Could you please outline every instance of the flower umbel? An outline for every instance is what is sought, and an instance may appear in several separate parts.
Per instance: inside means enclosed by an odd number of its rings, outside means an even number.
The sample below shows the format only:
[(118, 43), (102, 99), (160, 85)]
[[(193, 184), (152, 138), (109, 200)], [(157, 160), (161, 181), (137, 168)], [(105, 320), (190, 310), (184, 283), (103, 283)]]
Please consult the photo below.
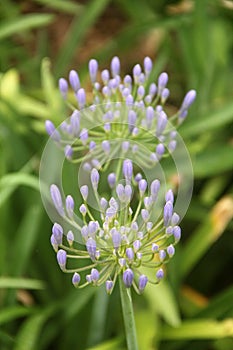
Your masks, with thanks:
[[(120, 275), (126, 288), (132, 287), (141, 295), (148, 282), (156, 284), (164, 277), (163, 267), (175, 253), (174, 247), (181, 237), (181, 231), (179, 225), (179, 216), (173, 210), (174, 195), (171, 190), (167, 191), (162, 211), (158, 215), (160, 199), (160, 182), (156, 179), (149, 183), (143, 178), (136, 182), (133, 170), (133, 162), (126, 158), (122, 167), (123, 181), (116, 183), (112, 180), (109, 185), (112, 195), (109, 199), (100, 196), (98, 189), (101, 178), (98, 170), (93, 169), (90, 174), (91, 185), (83, 185), (80, 190), (83, 201), (79, 209), (82, 216), (82, 223), (76, 219), (74, 212), (75, 206), (74, 200), (69, 194), (64, 202), (57, 185), (51, 185), (51, 196), (54, 206), (65, 224), (73, 227), (66, 233), (64, 227), (57, 223), (53, 224), (51, 242), (57, 254), (57, 261), (63, 271), (73, 274), (72, 281), (75, 287), (82, 288), (90, 284), (98, 286), (104, 283), (108, 294), (112, 292), (117, 276)], [(92, 209), (88, 201), (91, 193), (94, 194), (95, 202)], [(146, 272), (148, 268), (153, 269), (154, 279), (147, 277)]]

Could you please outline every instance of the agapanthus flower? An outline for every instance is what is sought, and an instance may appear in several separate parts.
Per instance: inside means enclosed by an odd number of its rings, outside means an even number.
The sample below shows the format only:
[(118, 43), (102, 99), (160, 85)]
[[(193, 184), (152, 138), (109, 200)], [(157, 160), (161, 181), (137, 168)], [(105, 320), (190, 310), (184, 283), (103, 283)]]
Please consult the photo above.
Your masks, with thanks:
[[(82, 198), (82, 204), (77, 208), (71, 194), (63, 199), (59, 189), (55, 184), (51, 185), (50, 190), (52, 202), (60, 218), (60, 223), (54, 223), (52, 230), (51, 243), (57, 254), (57, 260), (62, 271), (72, 274), (72, 282), (75, 287), (82, 288), (88, 285), (98, 286), (105, 284), (107, 293), (111, 294), (118, 276), (120, 275), (126, 288), (133, 287), (140, 295), (148, 283), (158, 284), (164, 275), (164, 266), (175, 253), (175, 247), (181, 236), (181, 230), (179, 224), (179, 215), (174, 212), (174, 195), (170, 188), (166, 193), (161, 207), (161, 197), (162, 187), (159, 180), (155, 179), (149, 182), (144, 178), (134, 174), (134, 167), (131, 159), (125, 159), (121, 169), (121, 181), (117, 182), (113, 172), (109, 174), (109, 198), (102, 196), (100, 192), (102, 176), (95, 167), (91, 170), (89, 178), (80, 188), (79, 198)], [(148, 269), (152, 269), (153, 278), (147, 276)]]
[[(91, 59), (88, 66), (90, 78), (92, 85), (92, 94), (88, 94), (81, 85), (78, 73), (74, 70), (70, 71), (68, 81), (62, 77), (59, 81), (59, 87), (62, 97), (67, 100), (71, 95), (69, 91), (73, 91), (73, 100), (76, 104), (69, 103), (73, 110), (70, 116), (56, 129), (51, 121), (46, 121), (46, 131), (56, 143), (64, 152), (66, 158), (75, 163), (83, 163), (83, 168), (89, 171), (93, 168), (101, 169), (104, 163), (106, 171), (110, 160), (117, 156), (127, 158), (133, 158), (138, 165), (145, 168), (153, 167), (164, 157), (175, 150), (177, 142), (175, 127), (183, 122), (187, 115), (188, 109), (196, 97), (196, 93), (193, 89), (187, 93), (180, 108), (175, 115), (168, 117), (164, 107), (170, 93), (167, 87), (168, 81), (168, 76), (166, 72), (160, 74), (156, 83), (151, 82), (150, 76), (153, 66), (150, 57), (145, 57), (143, 67), (137, 64), (133, 67), (132, 75), (120, 76), (120, 61), (118, 57), (113, 57), (109, 70), (105, 69), (99, 74), (98, 69), (98, 63), (95, 59)], [(96, 80), (100, 77), (100, 81)]]

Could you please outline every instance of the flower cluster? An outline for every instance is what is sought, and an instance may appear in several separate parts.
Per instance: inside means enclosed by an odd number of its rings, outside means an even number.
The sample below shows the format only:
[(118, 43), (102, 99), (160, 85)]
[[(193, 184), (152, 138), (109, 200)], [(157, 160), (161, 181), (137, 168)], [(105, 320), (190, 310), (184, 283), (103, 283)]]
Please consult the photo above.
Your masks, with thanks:
[[(105, 69), (99, 74), (98, 69), (98, 62), (92, 58), (89, 63), (89, 73), (92, 85), (92, 103), (87, 103), (87, 93), (81, 86), (79, 76), (75, 70), (71, 70), (69, 74), (69, 82), (62, 77), (59, 81), (59, 88), (64, 100), (69, 98), (69, 84), (77, 104), (73, 108), (71, 116), (56, 129), (54, 125), (50, 120), (46, 120), (46, 131), (64, 152), (66, 157), (74, 163), (83, 163), (84, 169), (89, 171), (93, 168), (102, 169), (103, 163), (107, 169), (108, 161), (120, 154), (124, 158), (132, 158), (142, 167), (152, 167), (158, 163), (162, 157), (167, 156), (175, 150), (177, 144), (175, 127), (181, 123), (187, 115), (188, 109), (196, 97), (196, 93), (193, 89), (186, 94), (180, 108), (174, 116), (168, 117), (164, 109), (164, 105), (170, 93), (167, 87), (168, 75), (164, 72), (159, 75), (157, 83), (151, 82), (150, 75), (153, 68), (152, 60), (148, 57), (145, 58), (143, 68), (138, 64), (135, 65), (131, 75), (120, 76), (120, 61), (118, 57), (113, 57), (110, 71)], [(98, 76), (101, 82), (97, 81)]]
[[(148, 281), (157, 284), (164, 276), (163, 266), (175, 253), (175, 244), (180, 240), (181, 230), (178, 225), (180, 217), (173, 211), (174, 197), (172, 190), (168, 190), (165, 195), (165, 205), (160, 209), (160, 181), (156, 179), (149, 184), (139, 173), (134, 177), (132, 160), (125, 159), (122, 168), (123, 178), (119, 183), (115, 182), (116, 177), (114, 173), (108, 174), (108, 180), (112, 196), (108, 198), (101, 197), (99, 193), (100, 175), (97, 169), (93, 168), (90, 174), (90, 185), (83, 185), (80, 189), (80, 195), (84, 201), (79, 208), (83, 221), (77, 220), (75, 213), (75, 202), (69, 194), (63, 202), (59, 188), (53, 184), (50, 189), (52, 201), (64, 224), (68, 224), (75, 229), (65, 232), (63, 225), (55, 223), (52, 229), (51, 243), (57, 253), (57, 261), (63, 271), (69, 273), (73, 273), (72, 283), (77, 287), (82, 288), (90, 284), (97, 286), (105, 283), (107, 293), (111, 294), (118, 275), (122, 278), (126, 288), (133, 286), (137, 293), (142, 293)], [(148, 267), (153, 269), (154, 279), (150, 280), (146, 273)], [(90, 194), (94, 194), (95, 202), (89, 202)], [(68, 267), (69, 263), (73, 266)]]

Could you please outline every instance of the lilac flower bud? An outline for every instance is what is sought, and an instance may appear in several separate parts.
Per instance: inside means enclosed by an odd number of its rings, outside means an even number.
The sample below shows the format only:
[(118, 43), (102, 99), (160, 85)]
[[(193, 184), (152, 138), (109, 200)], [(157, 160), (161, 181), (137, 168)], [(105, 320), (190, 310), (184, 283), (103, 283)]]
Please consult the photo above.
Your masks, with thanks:
[(98, 280), (100, 275), (98, 270), (94, 268), (92, 268), (91, 273), (91, 279), (94, 284), (96, 284)]
[(120, 73), (120, 62), (119, 57), (115, 56), (115, 58), (114, 56), (111, 62), (111, 70), (112, 74), (114, 77)]
[(105, 283), (106, 290), (107, 294), (109, 294), (110, 295), (113, 289), (114, 283), (113, 285), (113, 281), (109, 280), (108, 279)]
[(175, 254), (175, 249), (173, 245), (172, 244), (167, 247), (167, 252), (170, 258), (171, 257)]
[(136, 221), (134, 222), (132, 222), (131, 227), (132, 230), (136, 232), (137, 230), (138, 232), (138, 225)]
[(162, 104), (165, 103), (170, 94), (170, 93), (169, 89), (165, 88), (164, 88), (161, 93), (161, 100)]
[(77, 91), (76, 95), (78, 102), (80, 110), (81, 109), (85, 106), (86, 100), (86, 94), (84, 89), (82, 88), (81, 88)]
[(85, 162), (83, 165), (83, 170), (87, 172), (90, 172), (92, 168), (90, 164), (91, 163)]
[(74, 235), (72, 231), (70, 231), (72, 230), (68, 231), (67, 236), (67, 240), (70, 246), (72, 246), (74, 239)]
[(95, 59), (91, 59), (89, 62), (89, 72), (92, 84), (93, 83), (96, 81), (96, 77), (98, 69), (98, 63)]
[(155, 180), (152, 182), (150, 187), (151, 195), (152, 200), (155, 201), (157, 198), (160, 187), (160, 181), (156, 179), (157, 180)]
[(147, 181), (145, 179), (141, 179), (138, 184), (140, 193), (140, 196), (143, 196), (147, 188)]
[(181, 106), (180, 111), (183, 111), (188, 109), (194, 101), (196, 97), (196, 91), (194, 90), (190, 90), (185, 96)]
[(105, 210), (106, 209), (108, 204), (107, 200), (103, 197), (100, 199), (100, 205), (103, 210)]
[(131, 106), (134, 102), (134, 99), (132, 95), (131, 94), (127, 96), (125, 101), (127, 106)]
[(137, 79), (140, 75), (142, 71), (141, 68), (142, 67), (138, 64), (136, 64), (133, 69), (133, 73), (134, 79), (136, 79), (137, 81)]
[(95, 149), (96, 145), (95, 141), (91, 140), (89, 144), (89, 150), (91, 151)]
[(118, 197), (120, 201), (124, 202), (125, 198), (125, 190), (123, 185), (122, 184), (118, 184), (116, 188), (116, 192)]
[(151, 197), (145, 197), (144, 200), (144, 204), (147, 210), (150, 209), (150, 208), (153, 203), (153, 201)]
[(166, 229), (166, 231), (165, 231), (168, 236), (172, 235), (173, 233), (173, 227), (172, 226), (168, 226)]
[(154, 243), (152, 243), (152, 252), (154, 253), (158, 252), (159, 248), (158, 244)]
[(70, 118), (70, 122), (72, 134), (77, 137), (78, 137), (80, 129), (80, 115), (79, 111), (75, 110), (72, 114)]
[(127, 152), (129, 148), (130, 144), (130, 142), (128, 141), (123, 141), (122, 144), (122, 148), (123, 152)]
[(109, 133), (111, 130), (111, 124), (109, 123), (105, 123), (104, 125), (104, 129), (106, 133)]
[(73, 150), (72, 146), (68, 145), (66, 145), (64, 151), (65, 157), (70, 160), (71, 159), (73, 154)]
[(99, 160), (97, 159), (92, 159), (91, 162), (94, 168), (99, 169), (97, 170), (101, 169), (101, 164)]
[(146, 225), (147, 231), (150, 231), (151, 230), (153, 226), (153, 222), (149, 221), (149, 223), (148, 221)]
[(167, 121), (167, 116), (165, 112), (163, 111), (161, 111), (158, 116), (157, 122), (156, 135), (156, 136), (160, 136), (163, 132), (166, 127), (167, 123), (168, 119)]
[(108, 176), (108, 183), (110, 187), (110, 188), (114, 188), (116, 181), (116, 174), (114, 173), (110, 173)]
[(126, 180), (131, 181), (131, 180), (133, 173), (133, 165), (131, 160), (130, 159), (126, 159), (125, 161), (124, 159), (123, 166), (123, 173)]
[(124, 80), (123, 80), (125, 85), (127, 86), (131, 86), (132, 82), (132, 79), (130, 75), (126, 75), (124, 78)]
[(85, 128), (83, 128), (80, 133), (80, 139), (83, 145), (85, 145), (87, 143), (88, 137), (88, 130)]
[(58, 244), (56, 239), (55, 238), (53, 234), (52, 234), (50, 238), (50, 242), (52, 246), (55, 251), (56, 253), (58, 249)]
[(137, 94), (140, 100), (141, 99), (142, 99), (145, 93), (145, 89), (143, 85), (140, 85), (137, 90)]
[(174, 203), (174, 195), (172, 190), (170, 189), (169, 189), (166, 194), (165, 197), (166, 202), (170, 201), (170, 202)]
[(174, 226), (178, 224), (180, 220), (180, 219), (179, 215), (177, 213), (173, 213), (171, 220), (171, 225)]
[(64, 216), (64, 212), (62, 200), (60, 192), (58, 187), (54, 184), (50, 186), (50, 192), (53, 203), (56, 209), (59, 214), (59, 215)]
[(173, 211), (173, 205), (171, 201), (170, 201), (166, 202), (166, 203), (164, 207), (164, 211), (163, 215), (164, 225), (166, 227), (168, 226), (172, 217)]
[(87, 208), (86, 208), (85, 204), (82, 204), (79, 208), (80, 213), (84, 216), (85, 216), (87, 212)]
[(123, 281), (126, 287), (126, 288), (130, 288), (133, 282), (134, 274), (132, 270), (128, 268), (128, 269), (125, 270), (123, 274)]
[(141, 245), (141, 241), (139, 239), (135, 241), (134, 240), (133, 245), (134, 251), (136, 252), (140, 249)]
[(148, 281), (148, 279), (146, 275), (140, 275), (138, 282), (138, 285), (139, 291), (141, 294), (144, 290)]
[(157, 87), (155, 83), (151, 83), (153, 84), (150, 84), (149, 90), (149, 94), (153, 97), (156, 93), (157, 91)]
[(112, 236), (112, 240), (114, 249), (118, 249), (120, 247), (121, 241), (121, 235), (119, 231), (115, 228), (112, 228), (110, 232), (111, 236)]
[(144, 68), (146, 75), (149, 75), (152, 69), (153, 65), (152, 61), (149, 57), (145, 57), (144, 60)]
[(141, 173), (137, 173), (134, 179), (138, 184), (142, 178), (142, 174)]
[(168, 77), (167, 73), (164, 72), (160, 74), (158, 80), (158, 95), (160, 96), (162, 91), (166, 86), (168, 81)]
[(110, 150), (110, 145), (109, 141), (105, 140), (102, 142), (102, 147), (103, 151), (107, 154), (109, 154)]
[(80, 187), (80, 191), (82, 196), (85, 202), (87, 200), (88, 194), (88, 186), (86, 185), (84, 185)]
[(76, 93), (80, 87), (80, 82), (78, 74), (75, 70), (71, 70), (69, 74), (69, 81), (72, 88)]
[(92, 281), (91, 275), (89, 274), (87, 275), (86, 276), (86, 281), (89, 283), (93, 282)]
[(101, 74), (101, 78), (104, 84), (107, 84), (109, 80), (110, 74), (109, 76), (109, 71), (106, 69), (102, 71)]
[(119, 258), (118, 262), (121, 267), (124, 267), (126, 264), (126, 259), (124, 258)]
[(98, 170), (94, 168), (93, 170), (92, 168), (91, 175), (91, 182), (94, 189), (95, 190), (97, 190), (100, 176), (99, 177), (99, 173)]
[(166, 251), (162, 249), (162, 250), (159, 251), (159, 257), (160, 261), (163, 261), (166, 257)]
[(96, 241), (92, 238), (88, 238), (87, 242), (86, 243), (86, 247), (91, 259), (94, 260), (95, 260), (96, 250)]
[(150, 217), (148, 210), (144, 209), (142, 209), (141, 212), (142, 218), (144, 222), (145, 220), (145, 222), (149, 220), (149, 215)]
[(74, 205), (74, 201), (71, 195), (68, 195), (66, 198), (66, 208), (67, 214), (69, 218), (73, 218)]
[(79, 284), (81, 279), (79, 274), (75, 272), (72, 278), (72, 282), (75, 287), (77, 287)]
[(136, 112), (132, 110), (130, 110), (128, 114), (128, 118), (129, 130), (132, 131), (132, 130), (135, 125), (137, 118)]
[(57, 261), (60, 266), (61, 269), (64, 270), (66, 266), (67, 254), (65, 250), (61, 249), (59, 251), (58, 249), (57, 256)]
[(127, 184), (125, 187), (125, 200), (126, 202), (130, 202), (132, 194), (132, 188), (131, 186)]
[(52, 228), (52, 232), (57, 244), (59, 245), (62, 244), (63, 230), (62, 226), (57, 223), (55, 223)]
[(156, 153), (159, 159), (160, 158), (161, 158), (165, 151), (165, 148), (163, 144), (161, 143), (157, 145), (156, 149)]
[(141, 73), (138, 80), (139, 84), (143, 85), (145, 82), (146, 78), (144, 73)]
[(134, 250), (130, 247), (126, 249), (126, 257), (130, 260), (128, 261), (133, 261), (134, 257)]
[(178, 242), (180, 240), (181, 236), (181, 228), (178, 226), (174, 226), (173, 230), (173, 234), (176, 242)]
[(146, 110), (146, 117), (147, 127), (149, 128), (151, 127), (154, 116), (154, 110), (152, 106), (148, 106)]
[(156, 276), (156, 278), (159, 280), (163, 279), (164, 275), (164, 272), (162, 268), (161, 268), (157, 271)]
[(56, 131), (54, 124), (49, 120), (46, 120), (45, 125), (46, 131), (48, 134), (54, 141), (59, 142), (61, 138), (60, 134), (57, 129)]
[(84, 225), (81, 229), (81, 234), (84, 239), (87, 239), (89, 232), (87, 225)]
[(175, 140), (171, 140), (168, 145), (168, 148), (170, 152), (174, 152), (174, 150), (175, 150), (177, 145), (177, 141)]
[(59, 80), (59, 89), (61, 94), (64, 99), (68, 98), (67, 97), (68, 88), (68, 84), (66, 80), (67, 79), (61, 78)]
[(97, 222), (95, 221), (90, 221), (88, 225), (89, 234), (92, 236), (95, 235), (95, 234), (99, 228), (99, 226)]

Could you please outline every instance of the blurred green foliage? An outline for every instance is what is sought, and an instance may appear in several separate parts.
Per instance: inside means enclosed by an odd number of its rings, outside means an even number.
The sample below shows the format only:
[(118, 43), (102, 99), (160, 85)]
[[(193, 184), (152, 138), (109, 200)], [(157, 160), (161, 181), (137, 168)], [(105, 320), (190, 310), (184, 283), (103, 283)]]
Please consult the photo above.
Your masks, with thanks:
[(7, 350), (77, 349), (108, 350), (125, 349), (123, 324), (117, 289), (107, 300), (102, 300), (104, 292), (91, 288), (76, 292), (70, 282), (70, 278), (61, 273), (56, 263), (55, 255), (49, 243), (51, 224), (42, 206), (38, 182), (38, 171), (41, 154), (47, 139), (44, 130), (44, 120), (48, 118), (59, 123), (65, 116), (65, 109), (57, 89), (57, 78), (66, 74), (71, 67), (77, 67), (85, 82), (87, 71), (87, 60), (92, 57), (99, 59), (101, 66), (107, 65), (114, 53), (121, 57), (126, 72), (146, 55), (150, 55), (155, 62), (154, 77), (163, 69), (167, 70), (171, 78), (171, 106), (178, 106), (186, 89), (193, 88), (197, 90), (198, 98), (187, 121), (181, 129), (181, 134), (190, 152), (193, 164), (195, 180), (192, 202), (183, 223), (183, 239), (169, 268), (167, 281), (156, 287), (148, 287), (143, 297), (134, 296), (136, 319), (140, 349), (183, 350), (233, 350), (233, 282), (232, 278), (233, 248), (232, 222), (233, 212), (232, 180), (233, 156), (232, 122), (233, 118), (232, 84), (233, 80), (232, 56), (233, 48), (233, 7), (231, 1), (218, 0), (174, 1), (107, 0), (77, 1), (49, 0), (21, 1), (5, 0), (0, 3), (0, 223), (0, 349)]

